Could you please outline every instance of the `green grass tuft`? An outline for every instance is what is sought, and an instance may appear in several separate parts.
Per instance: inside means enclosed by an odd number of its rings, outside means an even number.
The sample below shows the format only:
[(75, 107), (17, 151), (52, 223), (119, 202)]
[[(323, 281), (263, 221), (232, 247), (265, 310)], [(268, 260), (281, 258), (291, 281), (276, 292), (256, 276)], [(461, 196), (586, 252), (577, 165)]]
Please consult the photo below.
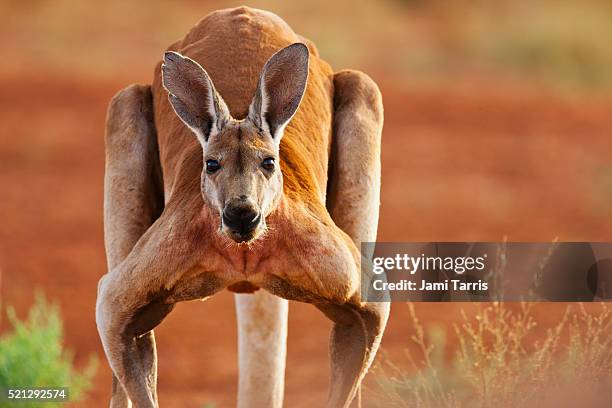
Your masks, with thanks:
[[(63, 328), (59, 310), (57, 305), (48, 303), (42, 295), (38, 295), (34, 304), (30, 310), (27, 319), (22, 321), (17, 318), (15, 311), (12, 307), (8, 307), (6, 312), (9, 321), (13, 327), (13, 331), (0, 337), (0, 389), (32, 387), (68, 387), (71, 401), (79, 400), (91, 386), (91, 380), (97, 368), (97, 360), (92, 357), (86, 367), (81, 372), (75, 369), (72, 362), (73, 358), (72, 353), (64, 349), (63, 342)], [(18, 407), (22, 408), (39, 407), (41, 402), (12, 402), (0, 399), (0, 407)], [(48, 408), (57, 407), (65, 404), (49, 402), (43, 405)]]

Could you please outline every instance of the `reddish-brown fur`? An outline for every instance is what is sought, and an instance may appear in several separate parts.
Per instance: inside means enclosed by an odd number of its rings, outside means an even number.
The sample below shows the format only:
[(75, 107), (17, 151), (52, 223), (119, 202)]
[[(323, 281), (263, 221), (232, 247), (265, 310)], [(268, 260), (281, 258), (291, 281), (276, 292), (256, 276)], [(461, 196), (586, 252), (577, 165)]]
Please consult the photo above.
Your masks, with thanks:
[[(279, 49), (296, 42), (306, 42), (303, 38), (296, 35), (286, 23), (275, 15), (246, 7), (234, 8), (230, 13), (225, 10), (211, 14), (201, 21), (180, 41), (172, 45), (169, 50), (176, 51), (198, 62), (209, 74), (217, 90), (227, 104), (233, 117), (237, 119), (244, 118), (255, 92), (259, 75), (267, 59)], [(324, 206), (324, 199), (327, 182), (329, 149), (331, 142), (331, 126), (333, 102), (333, 73), (329, 65), (318, 57), (318, 53), (313, 44), (307, 42), (311, 54), (308, 86), (298, 111), (286, 129), (281, 144), (281, 167), (283, 171), (285, 194), (314, 207)], [(191, 131), (183, 124), (173, 111), (161, 82), (161, 61), (156, 68), (152, 88), (159, 147), (166, 191), (175, 193), (173, 186), (184, 186), (198, 180), (202, 167), (201, 148)], [(188, 194), (200, 194), (199, 189), (190, 189)], [(175, 192), (181, 195), (188, 192), (182, 190)], [(190, 180), (179, 180), (185, 176)]]
[[(270, 56), (279, 49), (296, 42), (304, 42), (281, 19), (272, 14), (244, 7), (212, 13), (197, 24), (183, 40), (168, 48), (195, 60), (208, 72), (218, 92), (227, 104), (234, 119), (244, 119), (256, 89), (259, 73)], [(285, 130), (281, 143), (280, 154), (285, 196), (290, 201), (306, 206), (317, 218), (331, 222), (325, 206), (325, 191), (327, 186), (333, 102), (333, 73), (329, 65), (318, 57), (318, 53), (314, 45), (308, 43), (310, 53), (308, 85), (299, 109)], [(202, 202), (199, 182), (202, 165), (201, 147), (191, 131), (179, 119), (169, 103), (167, 93), (162, 84), (160, 63), (156, 68), (152, 89), (161, 165), (167, 201), (171, 201), (173, 196), (180, 197), (183, 204), (194, 205), (193, 212), (203, 214), (200, 220), (192, 220), (194, 225), (200, 225), (205, 229), (191, 238), (198, 247), (197, 237), (215, 234), (219, 224), (219, 218)], [(236, 268), (246, 275), (253, 273), (261, 260), (270, 256), (264, 251), (246, 255), (247, 248), (229, 246), (221, 240), (216, 251), (232, 261)], [(282, 219), (275, 223), (275, 219), (282, 218), (283, 213), (279, 212), (269, 218), (270, 231), (259, 246), (265, 247), (267, 240), (273, 241), (275, 236), (291, 236), (300, 232), (284, 229), (287, 225)], [(241, 283), (230, 288), (258, 288), (252, 284)], [(228, 68), (233, 74), (227, 76)]]
[[(378, 213), (380, 180), (380, 139), (382, 127), (382, 102), (377, 86), (364, 74), (354, 71), (333, 72), (308, 41), (296, 35), (278, 16), (244, 7), (212, 13), (195, 26), (183, 40), (171, 46), (164, 67), (164, 83), (189, 99), (198, 116), (187, 119), (169, 103), (158, 65), (152, 86), (132, 86), (119, 93), (110, 104), (107, 131), (107, 157), (105, 181), (105, 237), (110, 271), (99, 281), (96, 321), (104, 349), (119, 386), (115, 388), (111, 406), (125, 407), (129, 398), (137, 406), (156, 407), (156, 356), (153, 330), (179, 301), (207, 298), (225, 288), (245, 293), (260, 288), (285, 299), (312, 303), (334, 322), (330, 341), (332, 376), (328, 406), (346, 408), (358, 393), (360, 383), (376, 353), (388, 316), (388, 304), (361, 302), (359, 242), (375, 240)], [(235, 182), (233, 170), (247, 164), (261, 173), (260, 159), (253, 151), (275, 148), (272, 139), (280, 135), (258, 127), (251, 116), (264, 114), (261, 110), (246, 117), (264, 64), (278, 49), (301, 53), (302, 59), (285, 59), (282, 69), (274, 61), (269, 77), (273, 83), (270, 108), (286, 112), (274, 103), (291, 93), (297, 83), (303, 89), (308, 58), (305, 47), (295, 42), (307, 43), (310, 53), (309, 75), (305, 94), (280, 143), (280, 166), (283, 176), (281, 193), (279, 183), (260, 194), (275, 198), (264, 215), (268, 227), (250, 243), (238, 244), (221, 232), (220, 208), (211, 206), (211, 195), (200, 186), (204, 166), (202, 154), (227, 153), (226, 167), (220, 176), (204, 175), (206, 182), (222, 189)], [(204, 68), (231, 112), (209, 140), (189, 127), (208, 114), (197, 111), (201, 97), (212, 88), (200, 67), (203, 83), (185, 83), (197, 76), (192, 59)], [(283, 402), (273, 381), (269, 391), (275, 407)], [(277, 73), (296, 62), (303, 70)], [(251, 315), (250, 319), (268, 320), (280, 315), (272, 313), (270, 317)], [(243, 154), (250, 157), (249, 163), (235, 162)], [(217, 99), (205, 96), (203, 103)], [(156, 182), (160, 171), (164, 180)], [(328, 184), (335, 190), (328, 195)]]

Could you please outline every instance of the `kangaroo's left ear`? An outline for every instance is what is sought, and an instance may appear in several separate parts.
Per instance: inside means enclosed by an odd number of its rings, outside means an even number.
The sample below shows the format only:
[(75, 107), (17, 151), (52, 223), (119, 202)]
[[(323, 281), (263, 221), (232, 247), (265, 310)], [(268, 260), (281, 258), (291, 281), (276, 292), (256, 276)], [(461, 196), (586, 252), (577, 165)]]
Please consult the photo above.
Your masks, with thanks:
[(285, 127), (297, 110), (304, 94), (308, 76), (309, 54), (307, 46), (301, 43), (294, 43), (275, 53), (266, 63), (262, 71), (254, 98), (249, 109), (248, 118), (257, 126), (270, 134), (277, 144), (279, 143)]

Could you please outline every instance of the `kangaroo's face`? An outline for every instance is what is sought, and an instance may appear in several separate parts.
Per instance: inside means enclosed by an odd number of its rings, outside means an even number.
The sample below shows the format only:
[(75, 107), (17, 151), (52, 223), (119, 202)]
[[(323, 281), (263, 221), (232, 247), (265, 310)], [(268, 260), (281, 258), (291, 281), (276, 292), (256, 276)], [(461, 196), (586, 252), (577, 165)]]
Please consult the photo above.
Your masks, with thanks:
[(173, 52), (166, 52), (162, 69), (163, 84), (169, 93), (169, 100), (178, 116), (195, 134), (203, 147), (204, 163), (202, 174), (202, 194), (206, 203), (218, 212), (221, 219), (221, 232), (237, 242), (250, 242), (266, 231), (266, 217), (277, 207), (281, 197), (283, 182), (279, 164), (279, 146), (285, 127), (297, 110), (305, 90), (308, 73), (308, 50), (305, 45), (297, 43), (284, 48), (272, 56), (263, 68), (256, 93), (250, 106), (247, 118), (238, 121), (232, 118), (226, 105), (203, 68), (193, 60)]
[(203, 196), (210, 206), (217, 209), (221, 217), (221, 227), (223, 232), (238, 242), (249, 241), (259, 236), (266, 228), (265, 218), (275, 209), (282, 193), (282, 176), (278, 162), (278, 149), (271, 136), (261, 132), (248, 121), (232, 121), (225, 126), (216, 138), (210, 139), (204, 152), (204, 169), (202, 175), (202, 190)]

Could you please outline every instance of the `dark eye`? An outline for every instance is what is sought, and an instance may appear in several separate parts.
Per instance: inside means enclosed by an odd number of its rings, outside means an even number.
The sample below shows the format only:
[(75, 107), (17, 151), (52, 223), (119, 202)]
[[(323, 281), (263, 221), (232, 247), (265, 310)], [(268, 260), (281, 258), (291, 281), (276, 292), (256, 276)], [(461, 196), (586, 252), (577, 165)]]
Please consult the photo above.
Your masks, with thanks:
[(262, 165), (262, 167), (266, 170), (270, 171), (274, 170), (275, 166), (275, 159), (270, 157), (263, 160)]
[(206, 169), (207, 173), (211, 174), (216, 172), (217, 171), (221, 168), (220, 163), (216, 160), (212, 160), (212, 159), (206, 161)]

